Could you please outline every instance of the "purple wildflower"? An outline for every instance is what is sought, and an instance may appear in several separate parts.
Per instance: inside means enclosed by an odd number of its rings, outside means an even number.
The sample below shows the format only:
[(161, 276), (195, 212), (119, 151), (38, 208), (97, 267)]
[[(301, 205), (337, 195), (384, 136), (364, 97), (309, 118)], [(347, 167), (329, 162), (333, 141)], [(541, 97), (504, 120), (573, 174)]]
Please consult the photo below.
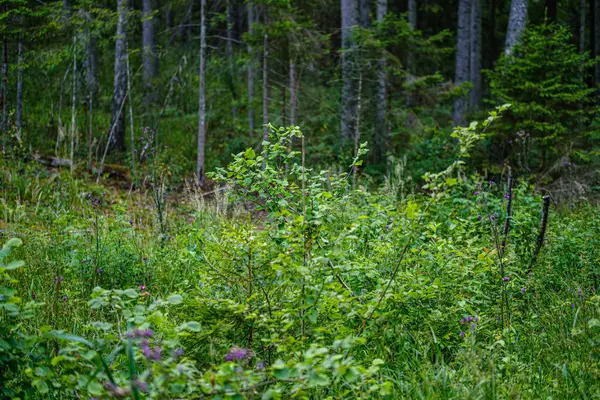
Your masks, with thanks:
[(475, 191), (474, 194), (476, 196), (477, 196), (481, 193), (479, 191)]
[(234, 361), (243, 359), (248, 357), (249, 355), (249, 350), (242, 348), (232, 347), (229, 353), (225, 355), (225, 361)]
[(140, 285), (139, 288), (140, 291), (144, 291), (146, 288), (146, 286), (144, 285)]
[(573, 302), (571, 305), (572, 310), (573, 309), (575, 308), (575, 304)]
[(489, 180), (489, 185), (494, 185), (495, 183), (492, 179), (490, 182)]
[(505, 193), (504, 198), (508, 200), (510, 198), (510, 194), (509, 193)]
[(103, 273), (103, 269), (102, 268), (98, 268), (97, 270), (97, 274), (100, 275)]
[(68, 300), (68, 296), (64, 295), (62, 299), (64, 303), (65, 301), (65, 304)]
[(526, 289), (527, 291), (526, 287), (522, 287), (521, 291), (522, 293), (526, 293)]
[(180, 357), (184, 355), (184, 350), (180, 347), (176, 349), (173, 354), (174, 354), (175, 357)]
[(465, 332), (463, 331), (462, 330), (459, 334), (459, 335), (461, 338), (465, 336)]
[(482, 218), (480, 214), (477, 215), (478, 220), (481, 220)]
[(36, 292), (33, 292), (32, 295), (32, 299), (35, 301), (37, 301), (37, 297), (38, 297)]
[(88, 260), (84, 258), (84, 259), (81, 260), (82, 263), (87, 263)]
[(506, 276), (507, 277), (503, 277), (502, 280), (506, 282), (506, 281), (510, 281), (510, 277)]

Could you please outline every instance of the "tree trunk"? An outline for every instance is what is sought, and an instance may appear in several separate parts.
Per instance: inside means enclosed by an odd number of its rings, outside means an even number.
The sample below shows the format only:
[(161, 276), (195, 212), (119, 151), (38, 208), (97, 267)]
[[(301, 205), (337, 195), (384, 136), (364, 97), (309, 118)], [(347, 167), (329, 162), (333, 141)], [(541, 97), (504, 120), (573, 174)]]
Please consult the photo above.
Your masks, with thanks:
[[(412, 30), (417, 30), (417, 9), (416, 0), (408, 0), (408, 20)], [(415, 68), (414, 55), (409, 51), (407, 55), (407, 70), (408, 74), (406, 78), (406, 83), (411, 84), (414, 80)], [(415, 100), (413, 94), (409, 92), (407, 96), (407, 107), (412, 108), (415, 104)]]
[(2, 91), (1, 95), (2, 109), (2, 117), (0, 123), (0, 131), (4, 131), (8, 129), (7, 110), (7, 100), (8, 62), (8, 41), (5, 35), (3, 41), (2, 69), (1, 71)]
[(528, 0), (512, 0), (505, 44), (505, 55), (511, 55), (513, 48), (518, 42), (526, 26), (527, 14)]
[[(387, 118), (387, 89), (386, 66), (386, 61), (385, 56), (382, 55), (379, 60), (377, 75), (377, 93), (376, 97), (377, 101), (377, 109), (375, 125), (375, 139), (374, 137), (375, 148), (374, 157), (375, 163), (381, 163), (384, 159), (386, 150), (385, 148), (387, 132), (386, 120)], [(381, 23), (387, 13), (387, 0), (377, 0), (377, 21)]]
[(18, 55), (17, 82), (16, 105), (16, 130), (17, 140), (21, 143), (22, 134), (21, 136), (22, 128), (22, 110), (23, 88), (23, 61), (22, 34), (19, 34), (18, 41)]
[(165, 12), (165, 25), (167, 29), (168, 35), (170, 39), (171, 43), (172, 42), (173, 36), (173, 17), (172, 4), (169, 2), (170, 3), (166, 5)]
[(587, 4), (587, 0), (580, 0), (580, 15), (579, 38), (579, 53), (582, 54), (585, 52), (586, 34), (586, 22)]
[(263, 97), (262, 101), (263, 109), (263, 140), (268, 141), (269, 130), (267, 126), (269, 122), (268, 99), (268, 51), (267, 14), (267, 10), (265, 5), (265, 9), (264, 24), (265, 26), (263, 40)]
[(110, 150), (124, 151), (125, 147), (125, 116), (121, 111), (126, 94), (126, 55), (127, 41), (126, 34), (127, 12), (127, 0), (118, 0), (118, 19), (116, 37), (114, 72), (114, 87), (112, 101), (112, 109), (111, 126), (112, 132), (109, 132), (110, 143), (109, 144)]
[(201, 24), (200, 47), (200, 55), (199, 78), (200, 83), (199, 92), (199, 115), (198, 138), (197, 161), (197, 182), (200, 187), (204, 184), (205, 172), (205, 152), (206, 130), (206, 99), (205, 90), (206, 86), (205, 77), (206, 47), (206, 23), (205, 19), (206, 5), (206, 0), (201, 0)]
[(290, 58), (289, 65), (289, 87), (290, 95), (289, 118), (289, 126), (296, 126), (296, 110), (297, 104), (296, 81), (296, 65), (292, 58)]
[(96, 37), (92, 35), (88, 26), (86, 29), (87, 42), (86, 47), (86, 82), (88, 94), (88, 170), (92, 171), (92, 156), (93, 134), (93, 108), (94, 98), (97, 93), (98, 88), (97, 79), (97, 44)]
[(73, 38), (73, 71), (72, 94), (72, 107), (71, 126), (70, 149), (71, 175), (73, 172), (75, 163), (74, 160), (75, 140), (76, 130), (75, 124), (76, 120), (76, 107), (77, 85), (77, 50), (76, 35)]
[(370, 17), (371, 5), (371, 1), (373, 0), (360, 0), (360, 8), (359, 10), (360, 14), (359, 19), (360, 17), (360, 26), (363, 28), (369, 28), (371, 25)]
[[(457, 37), (456, 58), (455, 85), (462, 85), (469, 77), (469, 62), (470, 26), (471, 2), (468, 0), (459, 0), (458, 21)], [(453, 121), (454, 125), (465, 125), (465, 116), (467, 101), (464, 96), (460, 96), (455, 100), (454, 105)]]
[(497, 57), (496, 29), (496, 14), (497, 0), (489, 0), (489, 20), (487, 34), (487, 44), (485, 47), (487, 48), (485, 60), (485, 69), (493, 69), (494, 63)]
[[(593, 53), (594, 57), (600, 57), (600, 0), (594, 0), (594, 8), (593, 12), (594, 16), (594, 38)], [(600, 84), (600, 63), (595, 63), (595, 83), (597, 89)]]
[(352, 29), (357, 26), (359, 22), (358, 7), (357, 0), (341, 0), (342, 45), (343, 51), (341, 56), (342, 70), (341, 128), (342, 138), (345, 141), (351, 140), (354, 136), (356, 130), (357, 106), (357, 96), (355, 73), (356, 68), (354, 51), (355, 46)]
[(416, 0), (408, 0), (408, 21), (412, 29), (416, 30), (417, 28), (417, 7)]
[[(252, 46), (248, 43), (247, 49), (249, 56), (248, 67), (247, 71), (248, 75), (248, 114), (249, 130), (252, 134), (255, 130), (254, 101), (254, 81), (255, 77), (254, 62), (254, 50)], [(253, 33), (253, 25), (255, 21), (254, 9), (254, 5), (249, 2), (247, 5), (248, 33), (251, 36)]]
[(469, 104), (471, 109), (474, 110), (478, 109), (480, 105), (482, 96), (481, 89), (481, 74), (482, 52), (482, 17), (481, 0), (472, 0), (471, 16), (470, 37), (470, 80), (473, 86), (473, 87), (470, 93), (470, 100)]
[(155, 26), (151, 0), (143, 0), (142, 4), (143, 10), (142, 19), (143, 17), (143, 31), (142, 35), (143, 55), (143, 70), (145, 93), (144, 102), (147, 108), (155, 100), (154, 91), (154, 82), (158, 74), (158, 60), (156, 52), (155, 39)]
[(230, 85), (232, 96), (232, 102), (231, 106), (233, 119), (235, 125), (237, 118), (237, 97), (235, 77), (234, 63), (233, 54), (233, 27), (234, 25), (232, 0), (227, 0), (227, 36), (226, 49), (229, 67), (229, 75)]

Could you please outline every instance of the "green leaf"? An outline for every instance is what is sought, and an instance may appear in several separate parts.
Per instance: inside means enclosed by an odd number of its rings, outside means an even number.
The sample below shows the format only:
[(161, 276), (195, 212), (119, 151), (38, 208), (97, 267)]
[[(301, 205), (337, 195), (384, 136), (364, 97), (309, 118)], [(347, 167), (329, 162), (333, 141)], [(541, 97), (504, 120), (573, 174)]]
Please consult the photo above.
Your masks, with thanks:
[(103, 391), (103, 388), (101, 384), (97, 382), (93, 381), (94, 382), (90, 382), (87, 386), (87, 389), (90, 394), (94, 396), (98, 396), (102, 395)]
[(177, 305), (181, 303), (182, 303), (183, 299), (181, 295), (177, 294), (171, 296), (167, 299), (170, 304)]
[(253, 159), (257, 156), (252, 148), (247, 148), (244, 154), (244, 155), (246, 159)]
[(48, 393), (49, 389), (49, 388), (46, 382), (40, 379), (34, 379), (32, 383), (32, 387), (33, 386), (37, 389), (39, 393), (44, 394)]
[(25, 264), (25, 262), (20, 260), (14, 260), (16, 261), (12, 261), (5, 266), (4, 269), (9, 270), (13, 270), (17, 269), (21, 267)]

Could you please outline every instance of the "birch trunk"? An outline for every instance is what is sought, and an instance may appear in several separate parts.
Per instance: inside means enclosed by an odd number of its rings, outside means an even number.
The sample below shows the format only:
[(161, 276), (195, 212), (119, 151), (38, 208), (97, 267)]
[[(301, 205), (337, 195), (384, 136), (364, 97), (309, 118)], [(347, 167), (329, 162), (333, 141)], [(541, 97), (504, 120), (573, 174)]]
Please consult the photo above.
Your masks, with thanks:
[(3, 41), (2, 69), (1, 71), (2, 91), (1, 95), (2, 107), (2, 117), (0, 123), (0, 131), (5, 131), (8, 125), (7, 116), (7, 98), (8, 64), (8, 41), (5, 35)]
[[(247, 80), (248, 88), (248, 116), (249, 130), (252, 134), (255, 130), (254, 99), (254, 81), (255, 77), (254, 64), (254, 50), (252, 45), (248, 44), (247, 49), (249, 56), (249, 60), (247, 72), (248, 74)], [(250, 36), (254, 33), (253, 26), (255, 20), (254, 11), (254, 5), (248, 2), (247, 7), (248, 33)]]
[(154, 92), (154, 82), (158, 74), (158, 61), (155, 42), (155, 27), (151, 0), (143, 0), (142, 5), (143, 9), (142, 40), (143, 49), (142, 53), (143, 57), (143, 70), (145, 93), (144, 102), (147, 108), (155, 99)]
[(226, 9), (227, 7), (227, 35), (226, 50), (228, 61), (229, 67), (229, 71), (230, 85), (232, 96), (232, 102), (231, 106), (234, 123), (234, 127), (237, 119), (237, 97), (235, 77), (234, 63), (233, 54), (233, 9), (232, 0), (227, 0)]
[(343, 51), (341, 56), (342, 70), (341, 117), (341, 126), (342, 140), (347, 141), (353, 138), (356, 130), (357, 108), (357, 96), (355, 73), (355, 46), (352, 29), (359, 24), (358, 5), (357, 0), (341, 0), (342, 45)]
[[(470, 34), (469, 36), (470, 26), (471, 1), (467, 0), (459, 0), (457, 40), (456, 55), (455, 85), (460, 85), (469, 79), (469, 56)], [(465, 125), (465, 116), (467, 101), (464, 96), (459, 96), (454, 103), (454, 108), (453, 121), (454, 125)]]
[(126, 95), (126, 65), (127, 41), (126, 34), (127, 12), (127, 0), (118, 0), (118, 19), (116, 37), (114, 72), (114, 87), (112, 101), (112, 109), (111, 126), (114, 126), (112, 136), (109, 135), (110, 141), (109, 146), (111, 150), (123, 151), (125, 147), (125, 115), (120, 111)]
[(263, 97), (262, 101), (263, 111), (263, 140), (268, 141), (269, 130), (267, 126), (269, 122), (268, 99), (268, 35), (266, 27), (267, 25), (267, 9), (265, 9), (265, 20), (264, 18), (265, 29), (263, 39)]
[(18, 62), (17, 73), (17, 81), (16, 104), (16, 133), (17, 139), (20, 143), (22, 140), (22, 110), (23, 88), (23, 55), (22, 34), (19, 34), (18, 41), (18, 57), (17, 64)]
[(289, 87), (290, 95), (289, 122), (290, 126), (296, 126), (296, 108), (297, 104), (296, 81), (296, 65), (293, 59), (290, 59), (289, 64)]
[(506, 37), (505, 46), (505, 55), (511, 55), (513, 47), (517, 44), (526, 26), (527, 14), (528, 0), (512, 0)]
[(205, 159), (206, 124), (206, 99), (205, 90), (206, 84), (205, 80), (206, 36), (206, 23), (205, 18), (206, 0), (201, 0), (201, 24), (200, 47), (200, 55), (199, 78), (200, 83), (199, 88), (199, 115), (198, 138), (197, 161), (197, 184), (201, 187), (204, 183), (205, 173), (204, 169)]
[(470, 80), (473, 86), (470, 93), (470, 102), (469, 100), (470, 109), (475, 110), (479, 108), (482, 96), (481, 89), (482, 48), (482, 17), (481, 0), (473, 0), (472, 3), (471, 15), (470, 38)]
[(73, 38), (73, 71), (72, 94), (72, 107), (71, 124), (70, 147), (70, 159), (71, 163), (70, 165), (71, 175), (73, 172), (75, 163), (74, 162), (75, 139), (76, 131), (75, 125), (76, 117), (76, 106), (77, 84), (77, 50), (76, 35)]
[[(386, 62), (385, 56), (382, 55), (379, 60), (377, 75), (377, 110), (375, 126), (375, 152), (374, 157), (376, 163), (380, 163), (385, 159), (387, 128), (386, 124), (387, 114), (387, 91)], [(377, 21), (382, 22), (387, 12), (387, 0), (377, 0)]]

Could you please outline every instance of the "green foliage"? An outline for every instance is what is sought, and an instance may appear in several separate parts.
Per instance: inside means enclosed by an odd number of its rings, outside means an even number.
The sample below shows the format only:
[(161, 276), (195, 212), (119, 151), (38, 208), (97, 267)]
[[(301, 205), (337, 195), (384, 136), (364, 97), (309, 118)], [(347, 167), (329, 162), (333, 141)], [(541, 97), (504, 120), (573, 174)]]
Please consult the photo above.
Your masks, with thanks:
[[(586, 82), (588, 71), (599, 61), (590, 58), (588, 52), (580, 54), (575, 46), (571, 44), (572, 35), (566, 27), (554, 23), (530, 27), (524, 34), (522, 40), (515, 48), (512, 56), (502, 56), (493, 71), (488, 72), (493, 100), (512, 104), (511, 110), (503, 125), (503, 135), (497, 139), (508, 143), (506, 156), (512, 160), (514, 166), (520, 165), (525, 173), (528, 167), (546, 169), (558, 158), (571, 156), (578, 161), (589, 161), (591, 141), (589, 135), (598, 112), (594, 97), (594, 89), (589, 87)], [(526, 140), (534, 144), (528, 143), (532, 150), (526, 158), (520, 146)], [(503, 147), (502, 143), (495, 143), (496, 148)]]

